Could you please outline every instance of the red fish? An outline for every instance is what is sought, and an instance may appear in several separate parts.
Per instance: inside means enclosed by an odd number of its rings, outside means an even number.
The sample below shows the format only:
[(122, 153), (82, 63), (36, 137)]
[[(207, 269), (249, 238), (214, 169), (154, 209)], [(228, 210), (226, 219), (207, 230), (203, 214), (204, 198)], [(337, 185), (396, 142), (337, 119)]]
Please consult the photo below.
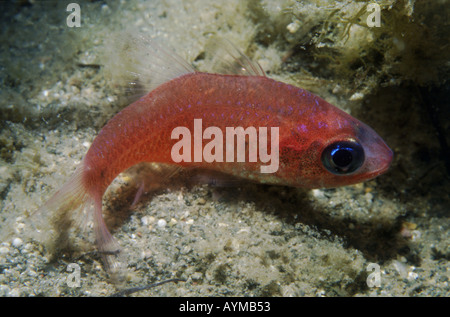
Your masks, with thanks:
[[(159, 73), (149, 74), (156, 77), (155, 87), (149, 93), (122, 110), (107, 123), (95, 139), (79, 167), (62, 188), (41, 208), (63, 214), (79, 208), (87, 208), (93, 217), (97, 248), (105, 257), (106, 263), (113, 272), (118, 267), (116, 256), (120, 249), (104, 223), (102, 215), (102, 197), (109, 185), (119, 173), (140, 162), (157, 162), (192, 167), (199, 167), (226, 173), (263, 183), (309, 188), (338, 187), (369, 180), (385, 172), (391, 163), (393, 153), (377, 133), (368, 126), (308, 91), (268, 78), (258, 64), (252, 62), (244, 55), (228, 44), (227, 49), (240, 70), (237, 74), (217, 74), (197, 72), (179, 57), (168, 53), (150, 41), (150, 57), (158, 57), (158, 62), (164, 64)], [(195, 131), (194, 120), (200, 120), (203, 128), (214, 127), (226, 132), (227, 127), (278, 127), (278, 140), (271, 139), (267, 143), (267, 150), (278, 151), (279, 159), (276, 171), (262, 174), (261, 167), (268, 165), (259, 161), (215, 161), (195, 160), (175, 162), (171, 154), (176, 141), (171, 133), (178, 127), (185, 127), (191, 131)], [(199, 151), (205, 150), (207, 142), (203, 140)], [(249, 155), (250, 145), (247, 141), (245, 152)]]

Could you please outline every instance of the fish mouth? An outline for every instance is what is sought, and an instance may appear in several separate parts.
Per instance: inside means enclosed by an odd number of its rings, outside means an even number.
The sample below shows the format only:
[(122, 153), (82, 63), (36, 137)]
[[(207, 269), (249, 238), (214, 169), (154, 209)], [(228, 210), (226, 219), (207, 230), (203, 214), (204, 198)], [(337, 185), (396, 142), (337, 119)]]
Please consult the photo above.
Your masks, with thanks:
[(359, 123), (357, 131), (357, 135), (359, 140), (363, 146), (365, 153), (365, 163), (363, 166), (363, 171), (364, 175), (367, 179), (371, 179), (380, 175), (386, 172), (389, 168), (392, 162), (393, 158), (393, 152), (388, 146), (382, 138), (371, 128), (363, 123)]
[(383, 142), (376, 147), (377, 148), (371, 151), (372, 156), (370, 159), (369, 166), (368, 170), (370, 171), (367, 175), (370, 179), (374, 178), (387, 172), (391, 165), (393, 158), (394, 154), (392, 150)]

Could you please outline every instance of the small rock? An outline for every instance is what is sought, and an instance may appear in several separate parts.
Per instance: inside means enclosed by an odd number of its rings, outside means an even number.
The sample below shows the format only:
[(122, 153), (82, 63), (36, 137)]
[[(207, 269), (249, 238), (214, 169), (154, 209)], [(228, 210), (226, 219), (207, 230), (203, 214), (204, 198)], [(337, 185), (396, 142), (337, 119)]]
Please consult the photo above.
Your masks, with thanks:
[(16, 248), (18, 248), (22, 246), (23, 244), (23, 243), (22, 239), (18, 238), (14, 238), (12, 242), (12, 246)]
[(0, 285), (0, 297), (4, 297), (8, 296), (10, 292), (10, 288), (8, 286), (4, 285)]
[(177, 220), (175, 218), (171, 218), (170, 223), (169, 221), (169, 226), (171, 226), (171, 227), (177, 224)]
[(358, 92), (354, 93), (349, 99), (352, 101), (356, 101), (361, 100), (364, 98), (364, 94), (360, 92)]
[(373, 194), (369, 193), (366, 193), (364, 196), (368, 204), (369, 202), (369, 204), (372, 203), (373, 198)]
[(196, 272), (191, 275), (192, 280), (197, 281), (201, 280), (203, 276), (204, 275), (200, 272)]
[(161, 228), (164, 228), (167, 224), (167, 222), (163, 219), (159, 219), (157, 223), (157, 226)]
[(141, 221), (142, 225), (148, 225), (150, 223), (149, 218), (150, 217), (145, 216), (141, 218)]
[(20, 289), (15, 288), (11, 290), (9, 294), (9, 296), (14, 297), (20, 297), (21, 293)]
[(206, 200), (204, 198), (200, 198), (197, 200), (197, 204), (200, 205), (205, 205), (206, 204)]
[(297, 20), (291, 23), (286, 27), (290, 33), (295, 33), (300, 27), (300, 22)]
[(313, 188), (312, 193), (315, 198), (324, 198), (325, 196), (323, 191), (319, 189), (314, 189)]

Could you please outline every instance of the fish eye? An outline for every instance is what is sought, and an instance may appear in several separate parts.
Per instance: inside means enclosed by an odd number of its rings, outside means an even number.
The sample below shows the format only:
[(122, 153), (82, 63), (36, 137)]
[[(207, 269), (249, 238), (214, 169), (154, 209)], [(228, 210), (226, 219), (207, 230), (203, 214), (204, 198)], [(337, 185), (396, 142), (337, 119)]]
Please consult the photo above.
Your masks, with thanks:
[(326, 147), (322, 153), (321, 159), (324, 166), (327, 170), (334, 174), (347, 174), (351, 173), (355, 171), (362, 166), (365, 157), (363, 148), (360, 144), (355, 141), (338, 141)]

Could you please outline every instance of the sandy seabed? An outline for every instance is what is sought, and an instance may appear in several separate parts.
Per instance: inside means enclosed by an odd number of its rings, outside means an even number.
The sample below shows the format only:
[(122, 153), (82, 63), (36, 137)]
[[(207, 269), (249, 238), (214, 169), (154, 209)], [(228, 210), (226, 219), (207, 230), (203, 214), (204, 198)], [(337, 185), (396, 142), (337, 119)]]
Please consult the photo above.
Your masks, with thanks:
[[(140, 286), (172, 278), (182, 278), (187, 282), (170, 283), (133, 294), (137, 296), (449, 296), (449, 177), (448, 148), (449, 123), (448, 58), (443, 47), (450, 37), (443, 26), (446, 21), (435, 17), (435, 13), (450, 8), (447, 0), (431, 5), (421, 1), (391, 1), (381, 8), (382, 26), (376, 30), (364, 26), (365, 2), (306, 1), (301, 4), (294, 1), (137, 1), (80, 2), (81, 28), (68, 28), (66, 1), (22, 1), (8, 5), (2, 2), (1, 36), (5, 49), (0, 54), (1, 82), (0, 107), (0, 296), (108, 296), (117, 292), (117, 285), (111, 282), (92, 244), (82, 238), (61, 250), (27, 237), (32, 227), (27, 219), (71, 174), (104, 124), (129, 103), (131, 96), (121, 89), (127, 66), (123, 55), (117, 54), (111, 39), (124, 30), (139, 32), (158, 38), (199, 69), (210, 72), (214, 67), (204, 57), (209, 36), (217, 35), (227, 38), (261, 64), (270, 77), (305, 88), (372, 126), (395, 152), (395, 159), (389, 172), (372, 181), (343, 188), (307, 191), (301, 189), (244, 183), (192, 184), (184, 174), (169, 184), (160, 184), (144, 195), (136, 206), (130, 208), (135, 191), (133, 175), (121, 175), (104, 199), (105, 218), (124, 251), (128, 265), (126, 287)], [(379, 274), (379, 283), (371, 284), (372, 274)], [(76, 272), (80, 272), (78, 283), (72, 283)]]

